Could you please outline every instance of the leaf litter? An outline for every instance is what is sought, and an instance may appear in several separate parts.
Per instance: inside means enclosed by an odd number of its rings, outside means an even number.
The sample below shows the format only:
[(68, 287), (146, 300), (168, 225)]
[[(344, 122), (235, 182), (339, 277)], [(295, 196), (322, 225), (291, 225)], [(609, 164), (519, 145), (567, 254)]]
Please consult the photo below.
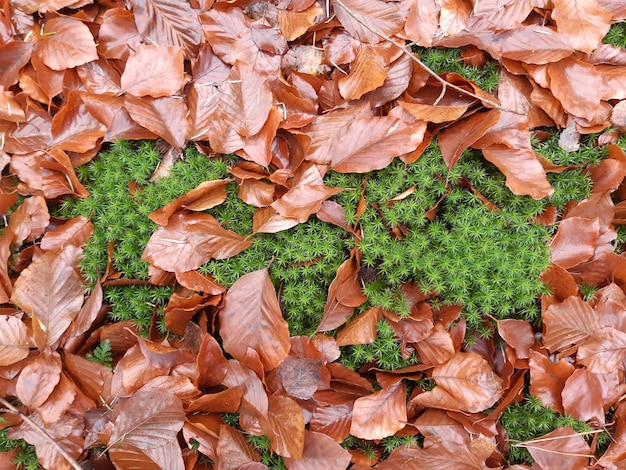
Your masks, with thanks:
[[(271, 2), (196, 2), (152, 0), (104, 3), (20, 0), (6, 4), (0, 14), (0, 162), (3, 168), (1, 206), (5, 215), (16, 202), (0, 238), (0, 396), (19, 398), (19, 410), (2, 397), (9, 438), (23, 438), (34, 446), (40, 463), (48, 469), (78, 468), (78, 460), (116, 468), (267, 468), (248, 436), (264, 436), (288, 469), (402, 468), (502, 468), (506, 463), (506, 431), (488, 409), (514, 402), (520, 377), (545, 406), (601, 429), (610, 410), (614, 436), (600, 457), (594, 443), (567, 426), (515, 445), (529, 449), (537, 468), (617, 468), (623, 460), (625, 442), (623, 397), (626, 350), (626, 260), (612, 250), (616, 224), (622, 224), (626, 155), (615, 143), (624, 128), (625, 49), (600, 43), (612, 24), (626, 20), (626, 11), (619, 1), (583, 0), (484, 2), (355, 0)], [(475, 148), (501, 171), (511, 192), (538, 199), (553, 195), (545, 163), (530, 145), (532, 129), (546, 125), (568, 130), (563, 143), (575, 149), (579, 135), (603, 131), (610, 157), (588, 172), (595, 184), (590, 198), (569, 207), (551, 241), (551, 267), (541, 276), (552, 292), (542, 297), (542, 331), (523, 320), (497, 320), (500, 344), (490, 337), (471, 347), (463, 345), (464, 323), (457, 310), (435, 316), (424, 298), (414, 302), (421, 318), (401, 318), (376, 306), (345, 324), (364, 301), (361, 254), (355, 246), (330, 285), (324, 313), (314, 337), (290, 336), (267, 268), (244, 275), (228, 290), (197, 269), (208, 260), (229, 258), (247, 249), (253, 241), (228, 229), (204, 211), (225, 201), (227, 180), (206, 182), (149, 215), (159, 225), (142, 254), (156, 278), (175, 278), (180, 286), (170, 299), (164, 323), (177, 335), (165, 339), (153, 332), (144, 340), (130, 323), (105, 324), (101, 283), (89, 293), (77, 265), (93, 228), (85, 217), (62, 221), (51, 218), (46, 205), (64, 195), (88, 197), (75, 172), (108, 144), (119, 139), (163, 139), (173, 152), (194, 144), (209, 156), (233, 152), (243, 160), (231, 169), (241, 199), (256, 207), (253, 232), (275, 233), (306, 222), (312, 214), (342, 227), (359, 240), (359, 223), (347, 224), (345, 210), (330, 198), (345, 189), (324, 186), (326, 172), (365, 173), (388, 166), (397, 157), (413, 163), (436, 134), (448, 169), (453, 168), (466, 148)], [(339, 346), (373, 343), (381, 319), (390, 322), (405, 351), (416, 349), (423, 363), (398, 371), (350, 370), (338, 362)], [(487, 54), (502, 66), (497, 98), (459, 75), (433, 73), (405, 42), (425, 47), (463, 47), (466, 62), (480, 64)], [(110, 338), (114, 369), (87, 361), (83, 354)], [(382, 441), (419, 434), (424, 443), (382, 451)], [(370, 454), (340, 446), (349, 434), (367, 443)], [(2, 468), (11, 468), (14, 453), (0, 453)], [(583, 296), (582, 285), (598, 289), (592, 297)], [(472, 187), (491, 210), (497, 207)], [(388, 204), (412, 194), (407, 188)], [(225, 417), (237, 413), (236, 427)], [(206, 308), (197, 324), (190, 319)]]

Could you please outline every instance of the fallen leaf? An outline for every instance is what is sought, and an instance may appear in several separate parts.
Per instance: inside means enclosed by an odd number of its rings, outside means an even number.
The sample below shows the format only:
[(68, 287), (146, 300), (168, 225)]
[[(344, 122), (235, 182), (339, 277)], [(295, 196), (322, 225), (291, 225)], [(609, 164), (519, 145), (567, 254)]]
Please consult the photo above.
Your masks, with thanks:
[(283, 318), (275, 290), (266, 268), (245, 275), (235, 282), (225, 295), (224, 300), (224, 307), (219, 311), (220, 327), (220, 333), (225, 351), (241, 361), (245, 359), (248, 347), (254, 349), (259, 355), (265, 370), (274, 370), (287, 356), (290, 349), (289, 331), (287, 323)]
[(54, 17), (47, 21), (43, 27), (41, 36), (34, 46), (33, 53), (39, 57), (43, 63), (52, 69), (58, 71), (75, 67), (98, 59), (96, 45), (89, 29), (82, 21), (69, 17)]
[(84, 300), (85, 289), (83, 285), (81, 276), (77, 273), (77, 266), (82, 250), (74, 246), (69, 245), (59, 252), (46, 252), (40, 256), (25, 269), (15, 283), (11, 300), (29, 315), (32, 319), (34, 340), (40, 350), (56, 344), (70, 325), (80, 310)]
[(183, 52), (181, 48), (173, 46), (165, 46), (161, 47), (146, 45), (131, 53), (121, 76), (121, 90), (136, 96), (151, 96), (156, 98), (173, 95), (180, 91), (184, 83), (184, 75)]
[(352, 422), (350, 430), (350, 434), (363, 439), (382, 439), (393, 435), (407, 424), (406, 391), (405, 385), (400, 381), (368, 396), (359, 398), (355, 401), (352, 414)]
[(224, 259), (235, 255), (246, 249), (252, 244), (252, 240), (241, 236), (231, 231), (223, 229), (216, 219), (209, 214), (201, 213), (197, 214), (182, 212), (178, 212), (170, 217), (167, 227), (160, 227), (153, 234), (147, 244), (141, 259), (149, 262), (161, 269), (171, 272), (185, 272), (194, 270), (211, 259)]

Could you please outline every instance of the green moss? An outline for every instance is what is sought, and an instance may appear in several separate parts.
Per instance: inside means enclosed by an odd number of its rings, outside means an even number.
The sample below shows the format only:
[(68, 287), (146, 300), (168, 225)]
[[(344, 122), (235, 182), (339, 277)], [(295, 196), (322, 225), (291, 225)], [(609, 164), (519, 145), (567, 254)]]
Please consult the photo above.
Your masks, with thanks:
[(626, 25), (625, 21), (620, 23), (616, 23), (612, 25), (603, 40), (603, 43), (621, 47), (626, 49)]
[(10, 439), (7, 437), (8, 429), (0, 429), (0, 452), (7, 452), (16, 449), (18, 450), (16, 458), (13, 461), (17, 468), (21, 470), (39, 470), (41, 467), (37, 459), (35, 448), (22, 439)]
[(465, 65), (461, 56), (461, 48), (454, 49), (450, 48), (445, 49), (431, 48), (426, 48), (414, 46), (413, 51), (417, 53), (421, 61), (436, 73), (456, 73), (475, 83), (482, 89), (488, 92), (492, 92), (496, 90), (498, 84), (500, 67), (497, 61), (490, 60), (481, 68)]
[[(506, 431), (510, 440), (508, 460), (509, 464), (523, 463), (532, 464), (533, 460), (529, 452), (524, 447), (516, 447), (514, 444), (543, 436), (560, 427), (569, 427), (580, 433), (588, 432), (592, 430), (590, 426), (584, 422), (578, 421), (571, 417), (559, 414), (543, 406), (538, 398), (529, 395), (524, 401), (510, 406), (503, 412), (500, 422)], [(609, 436), (603, 436), (603, 442)]]
[[(540, 319), (536, 296), (544, 290), (538, 276), (547, 266), (549, 258), (548, 241), (553, 230), (530, 222), (551, 203), (560, 208), (569, 200), (584, 198), (591, 191), (588, 177), (578, 169), (551, 176), (556, 191), (551, 201), (513, 195), (505, 186), (504, 176), (476, 152), (468, 151), (449, 173), (434, 142), (417, 162), (407, 166), (397, 159), (385, 169), (364, 175), (329, 172), (325, 180), (328, 186), (348, 188), (334, 198), (344, 207), (348, 221), (354, 222), (364, 179), (367, 207), (358, 222), (363, 236), (357, 243), (362, 255), (362, 268), (370, 268), (374, 276), (362, 285), (369, 300), (357, 313), (375, 304), (404, 316), (411, 312), (399, 286), (413, 280), (423, 288), (438, 292), (433, 305), (461, 304), (470, 329), (489, 335), (483, 319), (486, 312), (497, 318), (517, 317), (536, 322)], [(128, 278), (147, 280), (147, 264), (139, 260), (146, 243), (157, 226), (146, 215), (206, 180), (228, 178), (227, 168), (238, 160), (235, 156), (210, 159), (189, 148), (184, 160), (175, 165), (169, 177), (150, 184), (148, 180), (160, 158), (151, 143), (118, 143), (79, 170), (79, 176), (92, 195), (82, 200), (67, 199), (60, 205), (59, 214), (68, 218), (80, 214), (91, 217), (96, 230), (86, 247), (82, 267), (88, 281), (92, 283), (105, 271), (108, 242), (114, 241), (113, 265)], [(329, 285), (355, 242), (347, 231), (312, 217), (308, 222), (276, 234), (255, 234), (251, 247), (233, 258), (205, 263), (200, 269), (228, 287), (245, 274), (265, 267), (273, 260), (269, 273), (276, 287), (292, 335), (307, 335), (313, 333), (323, 314)], [(112, 320), (134, 320), (140, 328), (148, 328), (154, 311), (160, 312), (171, 294), (171, 288), (144, 285), (105, 287), (105, 300), (110, 303)], [(398, 342), (386, 321), (378, 324), (378, 339), (370, 345), (345, 348), (343, 361), (355, 369), (370, 359), (391, 370), (408, 364), (399, 355)], [(237, 198), (237, 185), (229, 184), (227, 201), (209, 211), (226, 227), (242, 235), (251, 235), (254, 208)], [(565, 159), (585, 162), (598, 156), (585, 144), (576, 155), (563, 155), (552, 140), (536, 145), (538, 151), (560, 165)], [(468, 181), (500, 209), (491, 211), (464, 182)], [(413, 193), (392, 205), (385, 202), (413, 186)], [(425, 215), (443, 197), (434, 220), (430, 222)], [(129, 179), (141, 188), (130, 194)]]

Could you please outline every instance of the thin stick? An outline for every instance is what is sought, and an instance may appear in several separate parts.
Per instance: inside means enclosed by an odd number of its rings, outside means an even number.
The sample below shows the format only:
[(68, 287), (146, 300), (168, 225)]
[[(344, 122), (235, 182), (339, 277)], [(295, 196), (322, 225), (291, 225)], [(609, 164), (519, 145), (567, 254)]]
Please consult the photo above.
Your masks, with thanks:
[(5, 399), (0, 396), (0, 404), (5, 407), (8, 411), (20, 416), (24, 422), (30, 426), (34, 430), (40, 433), (55, 449), (59, 453), (66, 459), (73, 469), (78, 470), (85, 470), (62, 448), (58, 444), (45, 430)]
[[(474, 98), (501, 111), (519, 114), (524, 114), (517, 111), (506, 109), (496, 102), (479, 96), (447, 81), (442, 78), (425, 64), (413, 53), (406, 49), (406, 45), (400, 43), (389, 37), (383, 33), (368, 25), (354, 12), (349, 8), (340, 0), (334, 0), (334, 3), (339, 5), (353, 18), (366, 29), (398, 48), (412, 60), (416, 63), (431, 76), (436, 80), (442, 84), (444, 90), (448, 87), (451, 89), (470, 97)], [(441, 97), (436, 101), (439, 102)]]

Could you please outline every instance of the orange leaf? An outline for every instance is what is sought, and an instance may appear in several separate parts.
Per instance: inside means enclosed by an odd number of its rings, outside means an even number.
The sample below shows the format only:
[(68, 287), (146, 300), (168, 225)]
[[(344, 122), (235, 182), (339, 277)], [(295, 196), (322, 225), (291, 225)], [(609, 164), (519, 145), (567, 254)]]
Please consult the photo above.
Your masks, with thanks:
[(325, 434), (311, 431), (305, 430), (304, 435), (304, 447), (301, 459), (284, 458), (288, 470), (309, 470), (313, 469), (336, 470), (343, 470), (349, 467), (351, 458), (350, 453), (339, 444)]
[(18, 378), (15, 386), (16, 394), (22, 403), (29, 408), (34, 409), (42, 405), (50, 396), (60, 381), (61, 373), (61, 359), (58, 352), (42, 351), (39, 356), (23, 368)]
[(358, 48), (356, 58), (352, 63), (349, 75), (342, 77), (338, 80), (339, 91), (344, 98), (348, 100), (357, 100), (367, 93), (383, 85), (388, 76), (387, 67), (383, 58), (376, 47), (368, 44), (363, 44)]
[(184, 75), (183, 52), (181, 48), (173, 46), (166, 46), (160, 47), (147, 45), (140, 48), (129, 56), (125, 69), (121, 76), (121, 87), (124, 92), (137, 96), (151, 96), (156, 98), (173, 95), (179, 92), (184, 83)]
[(547, 357), (542, 354), (535, 351), (531, 351), (529, 360), (530, 372), (530, 393), (534, 396), (540, 399), (543, 405), (559, 413), (563, 414), (563, 408), (561, 394), (566, 381), (574, 371), (574, 366), (565, 360), (560, 360), (553, 362)]
[(18, 317), (10, 315), (0, 315), (0, 366), (7, 366), (15, 363), (27, 357), (29, 352), (29, 339), (26, 325)]
[(363, 439), (380, 439), (391, 436), (403, 428), (407, 422), (406, 387), (402, 382), (398, 382), (368, 396), (358, 398), (354, 404), (350, 434)]
[(267, 419), (260, 420), (262, 432), (269, 437), (272, 450), (283, 457), (298, 459), (302, 458), (304, 443), (305, 422), (302, 410), (296, 401), (289, 397), (280, 395), (274, 395), (269, 397), (269, 402)]
[(11, 298), (13, 302), (30, 315), (32, 319), (34, 340), (40, 350), (53, 345), (59, 340), (70, 325), (80, 310), (83, 303), (85, 290), (80, 276), (77, 271), (77, 266), (82, 250), (74, 246), (69, 245), (59, 252), (46, 252), (35, 260), (23, 271), (15, 283), (13, 293)]
[(254, 349), (259, 355), (265, 370), (275, 369), (288, 355), (290, 348), (290, 337), (287, 323), (283, 318), (274, 287), (266, 268), (245, 275), (235, 282), (225, 295), (224, 300), (224, 306), (219, 313), (221, 335), (224, 349), (235, 358), (244, 362), (248, 348)]
[(602, 327), (599, 322), (598, 316), (587, 303), (577, 296), (570, 296), (561, 303), (550, 305), (543, 314), (543, 319), (544, 332), (543, 339), (545, 347), (551, 352), (561, 351), (571, 346), (576, 347)]
[(149, 218), (156, 223), (162, 226), (167, 226), (170, 216), (180, 209), (185, 209), (195, 211), (204, 211), (220, 204), (227, 198), (226, 187), (231, 180), (227, 179), (217, 180), (205, 181), (190, 191), (186, 194), (175, 199), (163, 207), (149, 214)]
[(541, 437), (518, 444), (521, 447), (527, 448), (536, 463), (542, 468), (552, 468), (573, 469), (585, 468), (588, 464), (591, 451), (583, 436), (579, 434), (571, 428), (567, 427), (561, 427)]
[(556, 24), (557, 31), (571, 38), (573, 45), (575, 49), (589, 54), (593, 52), (596, 47), (601, 44), (602, 40), (608, 31), (611, 23), (611, 15), (603, 8), (602, 8), (597, 0), (553, 0), (553, 8), (551, 16)]
[(370, 344), (377, 338), (377, 323), (382, 316), (380, 307), (375, 306), (354, 318), (350, 323), (340, 330), (337, 336), (337, 346), (343, 346), (357, 344)]
[(422, 406), (440, 408), (453, 411), (480, 412), (490, 407), (499, 400), (502, 395), (502, 379), (495, 374), (485, 359), (473, 352), (458, 352), (446, 364), (434, 368), (432, 372), (432, 378), (436, 381), (437, 385), (434, 389), (416, 396), (410, 402)]
[(194, 270), (211, 259), (223, 259), (236, 255), (250, 246), (252, 240), (243, 237), (231, 231), (223, 229), (216, 219), (206, 213), (192, 214), (180, 212), (170, 217), (168, 226), (157, 229), (148, 242), (142, 256), (142, 260), (148, 261), (161, 269), (171, 272), (184, 272)]
[(34, 47), (34, 52), (41, 59), (44, 64), (54, 70), (60, 71), (78, 66), (99, 59), (93, 37), (88, 27), (82, 22), (73, 18), (63, 16), (53, 18), (45, 23), (42, 35)]

